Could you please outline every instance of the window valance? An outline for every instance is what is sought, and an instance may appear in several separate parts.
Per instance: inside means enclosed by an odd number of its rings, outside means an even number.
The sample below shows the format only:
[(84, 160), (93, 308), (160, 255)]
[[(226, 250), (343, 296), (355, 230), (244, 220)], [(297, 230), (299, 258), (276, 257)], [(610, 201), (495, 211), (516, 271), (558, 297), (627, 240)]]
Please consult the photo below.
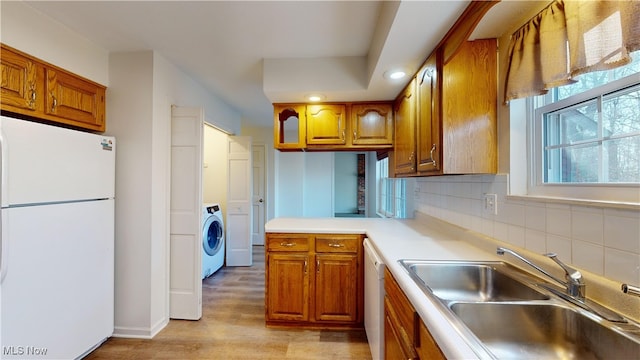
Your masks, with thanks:
[(512, 99), (544, 94), (551, 88), (575, 82), (574, 78), (583, 73), (610, 69), (627, 64), (632, 60), (628, 54), (640, 48), (640, 1), (569, 1), (555, 0), (514, 33), (511, 38), (505, 90), (505, 102)]

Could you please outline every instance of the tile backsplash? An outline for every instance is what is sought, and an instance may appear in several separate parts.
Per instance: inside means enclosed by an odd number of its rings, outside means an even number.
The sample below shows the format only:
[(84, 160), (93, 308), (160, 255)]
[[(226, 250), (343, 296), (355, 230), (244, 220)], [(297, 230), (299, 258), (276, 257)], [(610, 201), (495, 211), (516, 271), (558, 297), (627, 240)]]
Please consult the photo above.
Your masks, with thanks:
[[(415, 210), (507, 243), (538, 253), (556, 252), (561, 260), (610, 280), (640, 285), (640, 211), (588, 205), (581, 205), (508, 197), (508, 175), (465, 175), (418, 178), (415, 187)], [(497, 194), (497, 215), (484, 211), (484, 193)]]

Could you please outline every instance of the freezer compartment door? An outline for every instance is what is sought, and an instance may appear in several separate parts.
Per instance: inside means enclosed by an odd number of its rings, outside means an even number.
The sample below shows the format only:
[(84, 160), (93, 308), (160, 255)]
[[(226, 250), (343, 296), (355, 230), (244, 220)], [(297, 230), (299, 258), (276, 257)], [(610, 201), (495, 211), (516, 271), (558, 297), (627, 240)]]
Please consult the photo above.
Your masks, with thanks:
[(6, 272), (1, 285), (1, 346), (6, 355), (23, 352), (22, 358), (55, 359), (75, 359), (113, 334), (114, 325), (114, 200), (97, 201), (2, 209), (2, 238), (6, 251), (2, 255), (6, 265)]
[(2, 174), (3, 180), (2, 207), (27, 204), (107, 198), (113, 198), (115, 190), (115, 139), (111, 137), (1, 116), (0, 121), (0, 131), (2, 135)]

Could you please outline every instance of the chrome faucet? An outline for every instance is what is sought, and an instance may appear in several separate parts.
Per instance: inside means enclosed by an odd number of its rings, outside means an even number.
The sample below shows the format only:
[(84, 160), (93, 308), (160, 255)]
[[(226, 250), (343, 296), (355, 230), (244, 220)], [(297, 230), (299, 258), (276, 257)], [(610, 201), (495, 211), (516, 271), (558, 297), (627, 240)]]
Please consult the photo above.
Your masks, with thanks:
[(531, 266), (542, 273), (565, 287), (568, 295), (573, 297), (580, 301), (585, 301), (586, 285), (583, 280), (582, 274), (577, 270), (568, 266), (560, 261), (555, 253), (551, 253), (543, 254), (558, 264), (565, 272), (565, 277), (566, 281), (563, 281), (554, 276), (514, 251), (510, 249), (502, 247), (497, 247), (497, 255), (504, 255), (505, 251), (509, 253)]
[[(578, 270), (568, 266), (560, 261), (555, 253), (548, 253), (544, 255), (550, 258), (558, 264), (565, 272), (565, 282), (559, 279), (514, 251), (510, 249), (502, 247), (497, 247), (497, 254), (503, 256), (506, 251), (560, 284), (566, 287), (566, 294), (555, 288), (542, 284), (538, 285), (550, 291), (556, 295), (584, 309), (592, 312), (609, 321), (620, 323), (626, 323), (627, 321), (624, 317), (611, 310), (585, 298), (586, 288), (582, 275)], [(626, 289), (623, 286), (623, 291)]]

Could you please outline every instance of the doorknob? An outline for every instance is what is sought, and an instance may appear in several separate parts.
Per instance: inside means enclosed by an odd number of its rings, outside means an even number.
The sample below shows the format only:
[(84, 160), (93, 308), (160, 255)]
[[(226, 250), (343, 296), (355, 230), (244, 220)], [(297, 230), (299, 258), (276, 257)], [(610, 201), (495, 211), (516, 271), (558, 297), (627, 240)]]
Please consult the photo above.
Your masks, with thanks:
[(259, 200), (260, 203), (263, 203), (263, 199), (261, 197)]

